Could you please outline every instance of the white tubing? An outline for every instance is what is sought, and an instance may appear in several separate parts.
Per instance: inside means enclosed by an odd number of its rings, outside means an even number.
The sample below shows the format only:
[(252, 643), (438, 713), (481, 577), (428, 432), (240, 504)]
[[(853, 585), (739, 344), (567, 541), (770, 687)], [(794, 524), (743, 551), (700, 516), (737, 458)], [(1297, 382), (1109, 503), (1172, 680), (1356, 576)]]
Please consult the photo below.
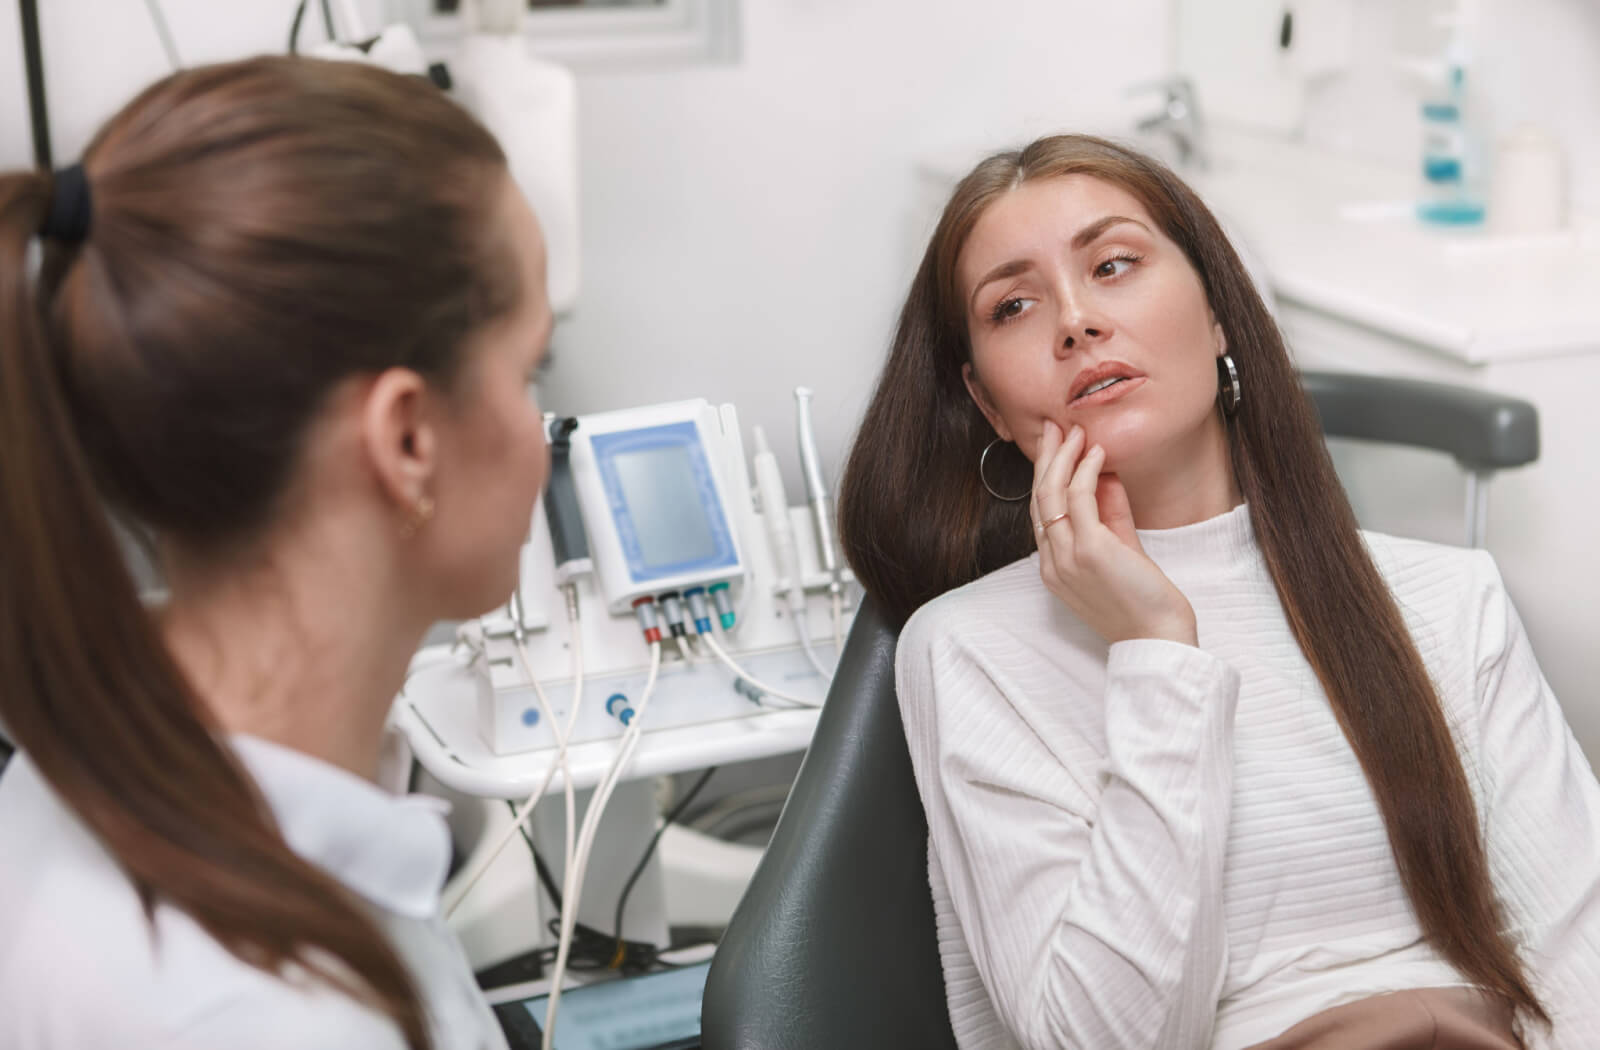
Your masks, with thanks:
[(559, 726), (541, 683), (534, 672), (522, 637), (514, 638), (514, 648), (525, 676), (533, 688), (538, 706), (556, 741), (556, 754), (539, 785), (516, 810), (511, 824), (503, 833), (495, 845), (466, 880), (446, 910), (446, 917), (451, 916), (527, 820), (534, 808), (543, 797), (557, 769), (562, 772), (565, 819), (564, 872), (571, 869), (575, 848), (575, 790), (568, 760), (568, 746), (580, 706), (584, 670), (580, 627), (575, 599), (568, 602), (569, 622), (572, 626), (573, 666), (573, 689), (568, 720), (564, 728)]
[(803, 605), (791, 606), (791, 617), (795, 623), (800, 642), (805, 655), (814, 668), (823, 678), (825, 682), (830, 683), (834, 674), (823, 663), (815, 651), (806, 621), (806, 613)]
[(822, 706), (820, 701), (804, 699), (774, 688), (756, 678), (734, 661), (710, 632), (699, 636), (705, 640), (716, 655), (734, 674), (743, 679), (767, 696), (787, 701), (795, 705), (810, 708), (816, 708)]
[(526, 820), (534, 807), (543, 796), (555, 772), (562, 764), (565, 755), (558, 755), (549, 765), (543, 778), (538, 787), (515, 813), (512, 823), (504, 832), (492, 850), (465, 881), (454, 899), (447, 907), (445, 913), (447, 918), (453, 914)]
[(630, 724), (625, 731), (615, 759), (595, 791), (586, 810), (574, 863), (565, 873), (560, 933), (552, 976), (543, 1036), (543, 1050), (552, 1050), (560, 997), (581, 897), (582, 883), (601, 816), (638, 742), (642, 730), (644, 714), (654, 693), (661, 663), (661, 644), (655, 641), (651, 646), (651, 662), (644, 692)]

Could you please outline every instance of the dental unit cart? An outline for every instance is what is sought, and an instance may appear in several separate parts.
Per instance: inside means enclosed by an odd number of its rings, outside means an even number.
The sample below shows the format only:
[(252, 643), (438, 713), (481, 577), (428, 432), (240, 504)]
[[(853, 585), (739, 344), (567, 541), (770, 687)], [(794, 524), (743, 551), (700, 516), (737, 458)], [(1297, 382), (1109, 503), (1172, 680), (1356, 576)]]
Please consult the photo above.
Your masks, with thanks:
[[(562, 879), (572, 857), (582, 893), (573, 921), (609, 931), (624, 878), (657, 827), (652, 777), (805, 750), (810, 741), (849, 613), (836, 599), (849, 579), (808, 506), (788, 506), (764, 435), (757, 429), (758, 512), (734, 406), (686, 401), (553, 421), (551, 484), (535, 514), (522, 555), (520, 586), (507, 609), (462, 627), (456, 643), (420, 650), (390, 718), (422, 767), (438, 784), (467, 796), (526, 801), (528, 836)], [(503, 847), (514, 831), (504, 806), (493, 809), (499, 822), (467, 858), (452, 920), (472, 956), (493, 960), (548, 943), (542, 913), (551, 903), (532, 883), (526, 854)], [(668, 939), (659, 857), (632, 891), (622, 937), (664, 946)], [(530, 796), (565, 792), (569, 783), (604, 809), (604, 835), (586, 825), (575, 846), (558, 804)], [(802, 442), (810, 442), (805, 391), (799, 401)], [(584, 813), (581, 793), (566, 812), (569, 820)]]

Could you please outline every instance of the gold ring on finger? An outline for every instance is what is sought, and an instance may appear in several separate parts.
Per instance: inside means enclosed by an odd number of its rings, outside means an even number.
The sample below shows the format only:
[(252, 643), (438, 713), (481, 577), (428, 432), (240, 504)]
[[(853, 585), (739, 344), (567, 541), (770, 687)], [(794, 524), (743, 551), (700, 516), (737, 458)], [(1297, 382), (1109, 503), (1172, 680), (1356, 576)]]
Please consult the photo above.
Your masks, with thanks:
[(1063, 512), (1055, 516), (1035, 524), (1035, 529), (1037, 533), (1042, 534), (1051, 526), (1069, 517), (1069, 512)]

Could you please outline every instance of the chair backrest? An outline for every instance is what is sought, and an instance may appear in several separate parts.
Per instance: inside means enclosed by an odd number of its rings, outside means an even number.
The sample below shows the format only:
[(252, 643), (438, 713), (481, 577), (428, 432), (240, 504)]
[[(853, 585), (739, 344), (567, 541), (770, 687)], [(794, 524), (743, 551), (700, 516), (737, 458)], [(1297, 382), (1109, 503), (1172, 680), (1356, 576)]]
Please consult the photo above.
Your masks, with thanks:
[(716, 952), (706, 986), (702, 1010), (702, 1045), (709, 1050), (876, 1050), (886, 1047), (954, 1050), (939, 959), (926, 861), (927, 826), (915, 785), (894, 688), (896, 633), (867, 599), (858, 610), (810, 746), (768, 848)]

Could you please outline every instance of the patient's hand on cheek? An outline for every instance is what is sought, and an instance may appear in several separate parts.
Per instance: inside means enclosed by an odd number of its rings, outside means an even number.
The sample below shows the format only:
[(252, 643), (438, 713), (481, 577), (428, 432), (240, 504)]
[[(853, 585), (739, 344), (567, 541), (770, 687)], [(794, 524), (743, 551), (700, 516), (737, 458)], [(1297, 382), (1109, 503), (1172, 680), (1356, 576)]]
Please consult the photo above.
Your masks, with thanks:
[(1126, 490), (1115, 475), (1102, 473), (1106, 454), (1099, 445), (1085, 449), (1086, 435), (1077, 425), (1064, 437), (1054, 422), (1047, 422), (1037, 450), (1031, 510), (1040, 557), (1041, 578), (1049, 590), (1109, 643), (1140, 638), (1162, 639), (1197, 645), (1196, 617), (1188, 600), (1143, 550), (1135, 529)]

